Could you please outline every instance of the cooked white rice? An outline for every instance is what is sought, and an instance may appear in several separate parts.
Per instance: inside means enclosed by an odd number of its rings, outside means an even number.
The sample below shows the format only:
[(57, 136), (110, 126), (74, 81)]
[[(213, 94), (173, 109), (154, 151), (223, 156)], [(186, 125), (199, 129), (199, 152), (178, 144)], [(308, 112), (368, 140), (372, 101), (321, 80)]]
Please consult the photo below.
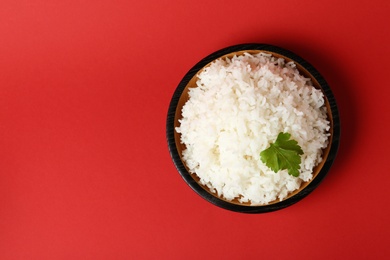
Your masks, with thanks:
[[(181, 141), (186, 147), (182, 154), (184, 160), (191, 173), (200, 177), (200, 183), (206, 186), (213, 192), (229, 201), (236, 198), (241, 202), (264, 205), (276, 199), (283, 200), (287, 195), (300, 187), (301, 183), (311, 180), (313, 168), (321, 161), (322, 149), (327, 146), (329, 125), (322, 91), (313, 87), (310, 80), (300, 75), (293, 62), (286, 63), (283, 59), (274, 57), (267, 53), (251, 54), (246, 53), (229, 59), (217, 59), (208, 66), (198, 75), (197, 87), (189, 89), (189, 99), (183, 107), (180, 126), (175, 129), (181, 136)], [(275, 141), (279, 132), (287, 132), (291, 134), (291, 138), (297, 141), (304, 153), (301, 157), (300, 177), (292, 177), (285, 169), (276, 173), (269, 169), (260, 159), (260, 152), (269, 147), (270, 143)]]

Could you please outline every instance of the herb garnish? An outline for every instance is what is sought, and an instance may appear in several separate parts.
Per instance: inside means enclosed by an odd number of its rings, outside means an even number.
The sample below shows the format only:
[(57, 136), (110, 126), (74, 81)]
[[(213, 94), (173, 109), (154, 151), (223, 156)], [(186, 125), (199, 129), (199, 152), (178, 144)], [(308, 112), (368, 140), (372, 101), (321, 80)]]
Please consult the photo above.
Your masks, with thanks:
[(289, 140), (291, 136), (289, 133), (280, 132), (275, 142), (270, 144), (270, 147), (264, 150), (260, 154), (261, 160), (268, 167), (276, 173), (280, 170), (287, 169), (289, 174), (298, 178), (301, 160), (300, 154), (301, 156), (304, 152), (295, 140)]

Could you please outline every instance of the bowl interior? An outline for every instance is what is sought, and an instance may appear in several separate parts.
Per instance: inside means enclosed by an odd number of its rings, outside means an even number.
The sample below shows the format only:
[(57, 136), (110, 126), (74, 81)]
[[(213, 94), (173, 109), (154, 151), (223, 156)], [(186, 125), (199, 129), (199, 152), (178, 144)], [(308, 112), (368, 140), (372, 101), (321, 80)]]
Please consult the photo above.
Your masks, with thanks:
[[(292, 197), (299, 193), (303, 190), (317, 177), (328, 157), (331, 145), (332, 144), (334, 123), (330, 104), (328, 99), (324, 92), (325, 107), (327, 108), (327, 115), (330, 122), (330, 128), (329, 132), (330, 134), (327, 148), (323, 149), (322, 161), (313, 170), (313, 176), (312, 180), (302, 183), (299, 189), (289, 194), (284, 200)], [(236, 55), (238, 56), (244, 53), (256, 54), (262, 52), (271, 54), (277, 58), (283, 58), (287, 62), (293, 61), (301, 74), (307, 78), (310, 78), (314, 87), (318, 89), (324, 90), (319, 83), (314, 74), (313, 75), (298, 62), (280, 54), (271, 51), (263, 50), (243, 50), (237, 51), (221, 56), (220, 58), (231, 58)], [(188, 82), (183, 91), (179, 99), (176, 109), (174, 119), (174, 127), (178, 127), (180, 125), (179, 121), (182, 117), (182, 108), (189, 98), (188, 92), (190, 88), (194, 88), (197, 87), (196, 83), (198, 74), (206, 67), (211, 63), (209, 63), (198, 71)], [(247, 206), (263, 206), (249, 203), (242, 203), (237, 200), (228, 201), (209, 190), (209, 188), (199, 183), (199, 177), (195, 174), (191, 174), (191, 176), (198, 184), (201, 187), (207, 192), (213, 196), (232, 204)], [(180, 142), (180, 134), (175, 131), (174, 134), (174, 138), (177, 150), (179, 154), (180, 158), (182, 158), (182, 151), (186, 149), (185, 145)], [(281, 202), (277, 199), (264, 206), (275, 204)], [(188, 172), (189, 171), (183, 159), (182, 162)]]

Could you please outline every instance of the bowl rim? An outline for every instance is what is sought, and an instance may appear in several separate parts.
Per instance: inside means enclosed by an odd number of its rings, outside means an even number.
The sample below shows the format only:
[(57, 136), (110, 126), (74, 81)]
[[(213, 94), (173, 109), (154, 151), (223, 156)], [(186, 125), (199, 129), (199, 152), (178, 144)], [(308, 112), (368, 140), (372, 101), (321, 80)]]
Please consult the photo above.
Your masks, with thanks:
[[(340, 138), (340, 122), (339, 113), (335, 98), (328, 84), (319, 72), (309, 63), (301, 57), (290, 51), (274, 45), (261, 43), (246, 43), (229, 46), (214, 52), (202, 59), (191, 68), (184, 76), (176, 88), (171, 99), (168, 110), (166, 124), (166, 135), (169, 151), (174, 164), (179, 173), (186, 183), (199, 195), (207, 201), (221, 208), (235, 212), (248, 213), (263, 213), (270, 212), (282, 209), (292, 205), (301, 200), (313, 191), (322, 181), (328, 173), (336, 157), (338, 151)], [(211, 194), (198, 184), (187, 170), (181, 158), (175, 142), (175, 117), (176, 111), (180, 98), (188, 83), (200, 70), (212, 61), (228, 54), (243, 51), (259, 51), (272, 52), (292, 60), (303, 68), (316, 79), (328, 101), (333, 123), (333, 133), (331, 142), (329, 144), (329, 153), (322, 167), (316, 177), (304, 188), (296, 194), (286, 199), (276, 203), (265, 205), (242, 205), (231, 203)]]

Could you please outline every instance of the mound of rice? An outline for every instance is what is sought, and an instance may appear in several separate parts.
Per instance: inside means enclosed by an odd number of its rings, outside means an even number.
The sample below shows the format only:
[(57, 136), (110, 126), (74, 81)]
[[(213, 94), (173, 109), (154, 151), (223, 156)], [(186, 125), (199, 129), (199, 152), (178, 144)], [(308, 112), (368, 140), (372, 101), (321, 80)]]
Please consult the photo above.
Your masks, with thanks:
[[(313, 168), (322, 160), (322, 149), (328, 145), (329, 128), (323, 94), (320, 90), (313, 87), (310, 80), (300, 75), (293, 62), (286, 63), (284, 59), (274, 57), (265, 53), (251, 54), (245, 53), (232, 58), (217, 59), (198, 74), (197, 87), (189, 89), (189, 99), (182, 108), (182, 118), (179, 125), (176, 129), (186, 147), (182, 154), (185, 163), (191, 173), (199, 176), (200, 182), (219, 196), (229, 201), (236, 199), (241, 202), (248, 202), (252, 204), (263, 205), (278, 199), (283, 200), (287, 195), (300, 187), (301, 183), (311, 180)], [(269, 147), (270, 143), (275, 141), (279, 132), (287, 132), (291, 134), (291, 138), (297, 141), (304, 153), (301, 157), (300, 177), (291, 177), (285, 169), (276, 173), (269, 169), (260, 159), (260, 152)]]

